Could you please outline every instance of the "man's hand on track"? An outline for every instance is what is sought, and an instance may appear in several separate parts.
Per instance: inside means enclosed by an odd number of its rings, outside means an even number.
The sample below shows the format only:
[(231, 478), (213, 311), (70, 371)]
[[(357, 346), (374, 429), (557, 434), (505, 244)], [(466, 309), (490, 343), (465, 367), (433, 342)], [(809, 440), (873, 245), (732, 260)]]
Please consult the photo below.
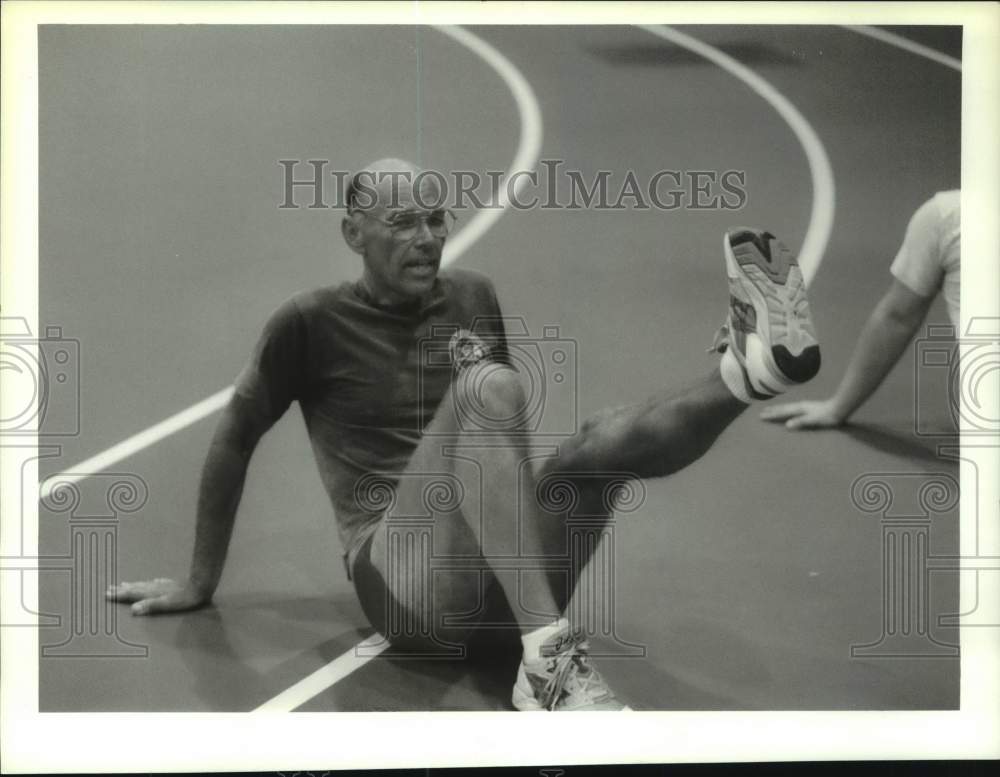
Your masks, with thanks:
[(157, 578), (152, 580), (137, 582), (124, 582), (109, 587), (105, 594), (107, 599), (131, 604), (132, 615), (146, 615), (194, 610), (207, 605), (212, 597), (189, 583), (182, 584), (167, 578)]

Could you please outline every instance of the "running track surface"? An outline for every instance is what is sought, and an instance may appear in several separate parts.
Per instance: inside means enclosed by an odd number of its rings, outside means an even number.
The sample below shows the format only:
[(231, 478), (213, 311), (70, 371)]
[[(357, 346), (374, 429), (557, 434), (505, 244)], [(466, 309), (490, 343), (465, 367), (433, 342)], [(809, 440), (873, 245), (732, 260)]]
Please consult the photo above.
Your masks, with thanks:
[[(355, 277), (359, 261), (341, 245), (338, 211), (277, 210), (283, 191), (277, 160), (322, 158), (345, 170), (386, 154), (409, 157), (435, 169), (505, 170), (518, 147), (519, 117), (507, 86), (480, 58), (434, 29), (46, 28), (40, 35), (41, 321), (80, 341), (81, 434), (61, 440), (61, 455), (41, 461), (41, 477), (66, 469), (232, 383), (270, 310), (299, 289)], [(945, 473), (957, 478), (957, 467), (935, 456), (935, 441), (913, 431), (949, 429), (942, 382), (922, 386), (916, 413), (912, 349), (848, 431), (793, 436), (746, 413), (698, 463), (666, 480), (647, 483), (644, 504), (615, 524), (614, 630), (620, 642), (645, 646), (645, 657), (603, 657), (599, 666), (618, 693), (639, 709), (938, 709), (958, 706), (958, 659), (851, 657), (851, 645), (877, 641), (882, 631), (881, 525), (851, 502), (851, 484), (864, 473)], [(509, 212), (459, 260), (492, 276), (507, 315), (522, 316), (532, 333), (552, 324), (578, 348), (577, 394), (581, 416), (689, 381), (714, 367), (705, 350), (724, 312), (727, 297), (719, 248), (726, 226), (764, 225), (797, 247), (804, 239), (813, 191), (804, 152), (775, 110), (727, 72), (641, 29), (624, 27), (475, 28), (522, 72), (538, 99), (544, 122), (541, 155), (583, 172), (635, 170), (641, 181), (660, 170), (746, 170), (750, 198), (742, 211)], [(333, 522), (297, 409), (267, 435), (252, 463), (226, 571), (213, 608), (179, 617), (139, 619), (117, 610), (121, 640), (149, 648), (147, 657), (44, 657), (39, 671), (41, 711), (242, 711), (258, 707), (371, 635), (342, 569)], [(832, 390), (866, 316), (888, 282), (888, 268), (911, 212), (932, 192), (960, 185), (960, 73), (846, 29), (785, 27), (683, 28), (756, 71), (797, 107), (822, 139), (836, 178), (836, 219), (826, 255), (809, 291), (827, 365), (808, 394)], [(117, 578), (128, 580), (186, 572), (192, 540), (197, 480), (216, 416), (211, 416), (113, 466), (149, 485), (146, 505), (118, 522)], [(507, 709), (515, 663), (505, 658), (463, 662), (405, 660), (388, 651), (299, 707), (304, 710)], [(41, 631), (43, 645), (66, 643), (72, 627), (69, 575), (56, 571), (40, 574), (40, 608), (62, 619)], [(68, 516), (41, 511), (40, 554), (61, 557), (71, 552)], [(957, 579), (931, 574), (931, 615), (957, 611)], [(931, 522), (932, 553), (956, 552), (958, 511)], [(98, 475), (81, 483), (81, 514), (103, 500), (111, 479)], [(930, 634), (942, 643), (957, 642), (957, 631), (934, 621)], [(958, 57), (954, 34), (925, 42)], [(622, 652), (622, 644), (607, 636), (596, 641), (605, 653)], [(946, 323), (945, 308), (936, 302), (929, 321)]]

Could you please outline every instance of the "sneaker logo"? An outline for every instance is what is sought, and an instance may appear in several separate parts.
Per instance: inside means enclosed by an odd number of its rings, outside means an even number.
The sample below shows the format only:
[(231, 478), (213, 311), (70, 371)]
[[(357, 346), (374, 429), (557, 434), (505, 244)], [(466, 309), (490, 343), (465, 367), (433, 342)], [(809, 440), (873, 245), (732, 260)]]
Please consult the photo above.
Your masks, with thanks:
[(551, 656), (560, 654), (580, 641), (580, 637), (578, 633), (563, 632), (541, 646), (540, 652), (542, 656)]

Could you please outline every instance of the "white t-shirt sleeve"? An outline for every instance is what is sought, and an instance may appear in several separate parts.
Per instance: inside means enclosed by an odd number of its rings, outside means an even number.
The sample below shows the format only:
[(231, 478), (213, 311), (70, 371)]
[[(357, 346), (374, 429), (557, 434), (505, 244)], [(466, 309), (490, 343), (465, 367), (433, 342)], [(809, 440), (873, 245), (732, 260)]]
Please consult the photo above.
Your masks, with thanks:
[(941, 248), (941, 218), (935, 201), (931, 199), (924, 203), (914, 214), (910, 221), (902, 244), (890, 268), (892, 275), (915, 293), (924, 297), (934, 296), (940, 289), (944, 273)]

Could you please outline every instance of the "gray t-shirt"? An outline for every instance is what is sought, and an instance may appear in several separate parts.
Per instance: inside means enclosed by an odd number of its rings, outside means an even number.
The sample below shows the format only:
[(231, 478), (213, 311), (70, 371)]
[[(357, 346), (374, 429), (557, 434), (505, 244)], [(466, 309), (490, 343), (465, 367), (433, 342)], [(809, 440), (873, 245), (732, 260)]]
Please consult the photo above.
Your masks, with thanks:
[(481, 274), (467, 270), (442, 270), (426, 302), (390, 307), (375, 306), (356, 281), (301, 293), (282, 304), (268, 320), (251, 358), (236, 380), (236, 391), (272, 421), (279, 419), (293, 401), (299, 401), (321, 477), (332, 502), (346, 557), (367, 537), (365, 530), (382, 516), (370, 499), (358, 493), (359, 483), (365, 476), (384, 475), (383, 483), (404, 470), (426, 427), (449, 389), (454, 373), (448, 343), (457, 330), (472, 331), (484, 340), (500, 361), (509, 361), (501, 312), (491, 282)]

